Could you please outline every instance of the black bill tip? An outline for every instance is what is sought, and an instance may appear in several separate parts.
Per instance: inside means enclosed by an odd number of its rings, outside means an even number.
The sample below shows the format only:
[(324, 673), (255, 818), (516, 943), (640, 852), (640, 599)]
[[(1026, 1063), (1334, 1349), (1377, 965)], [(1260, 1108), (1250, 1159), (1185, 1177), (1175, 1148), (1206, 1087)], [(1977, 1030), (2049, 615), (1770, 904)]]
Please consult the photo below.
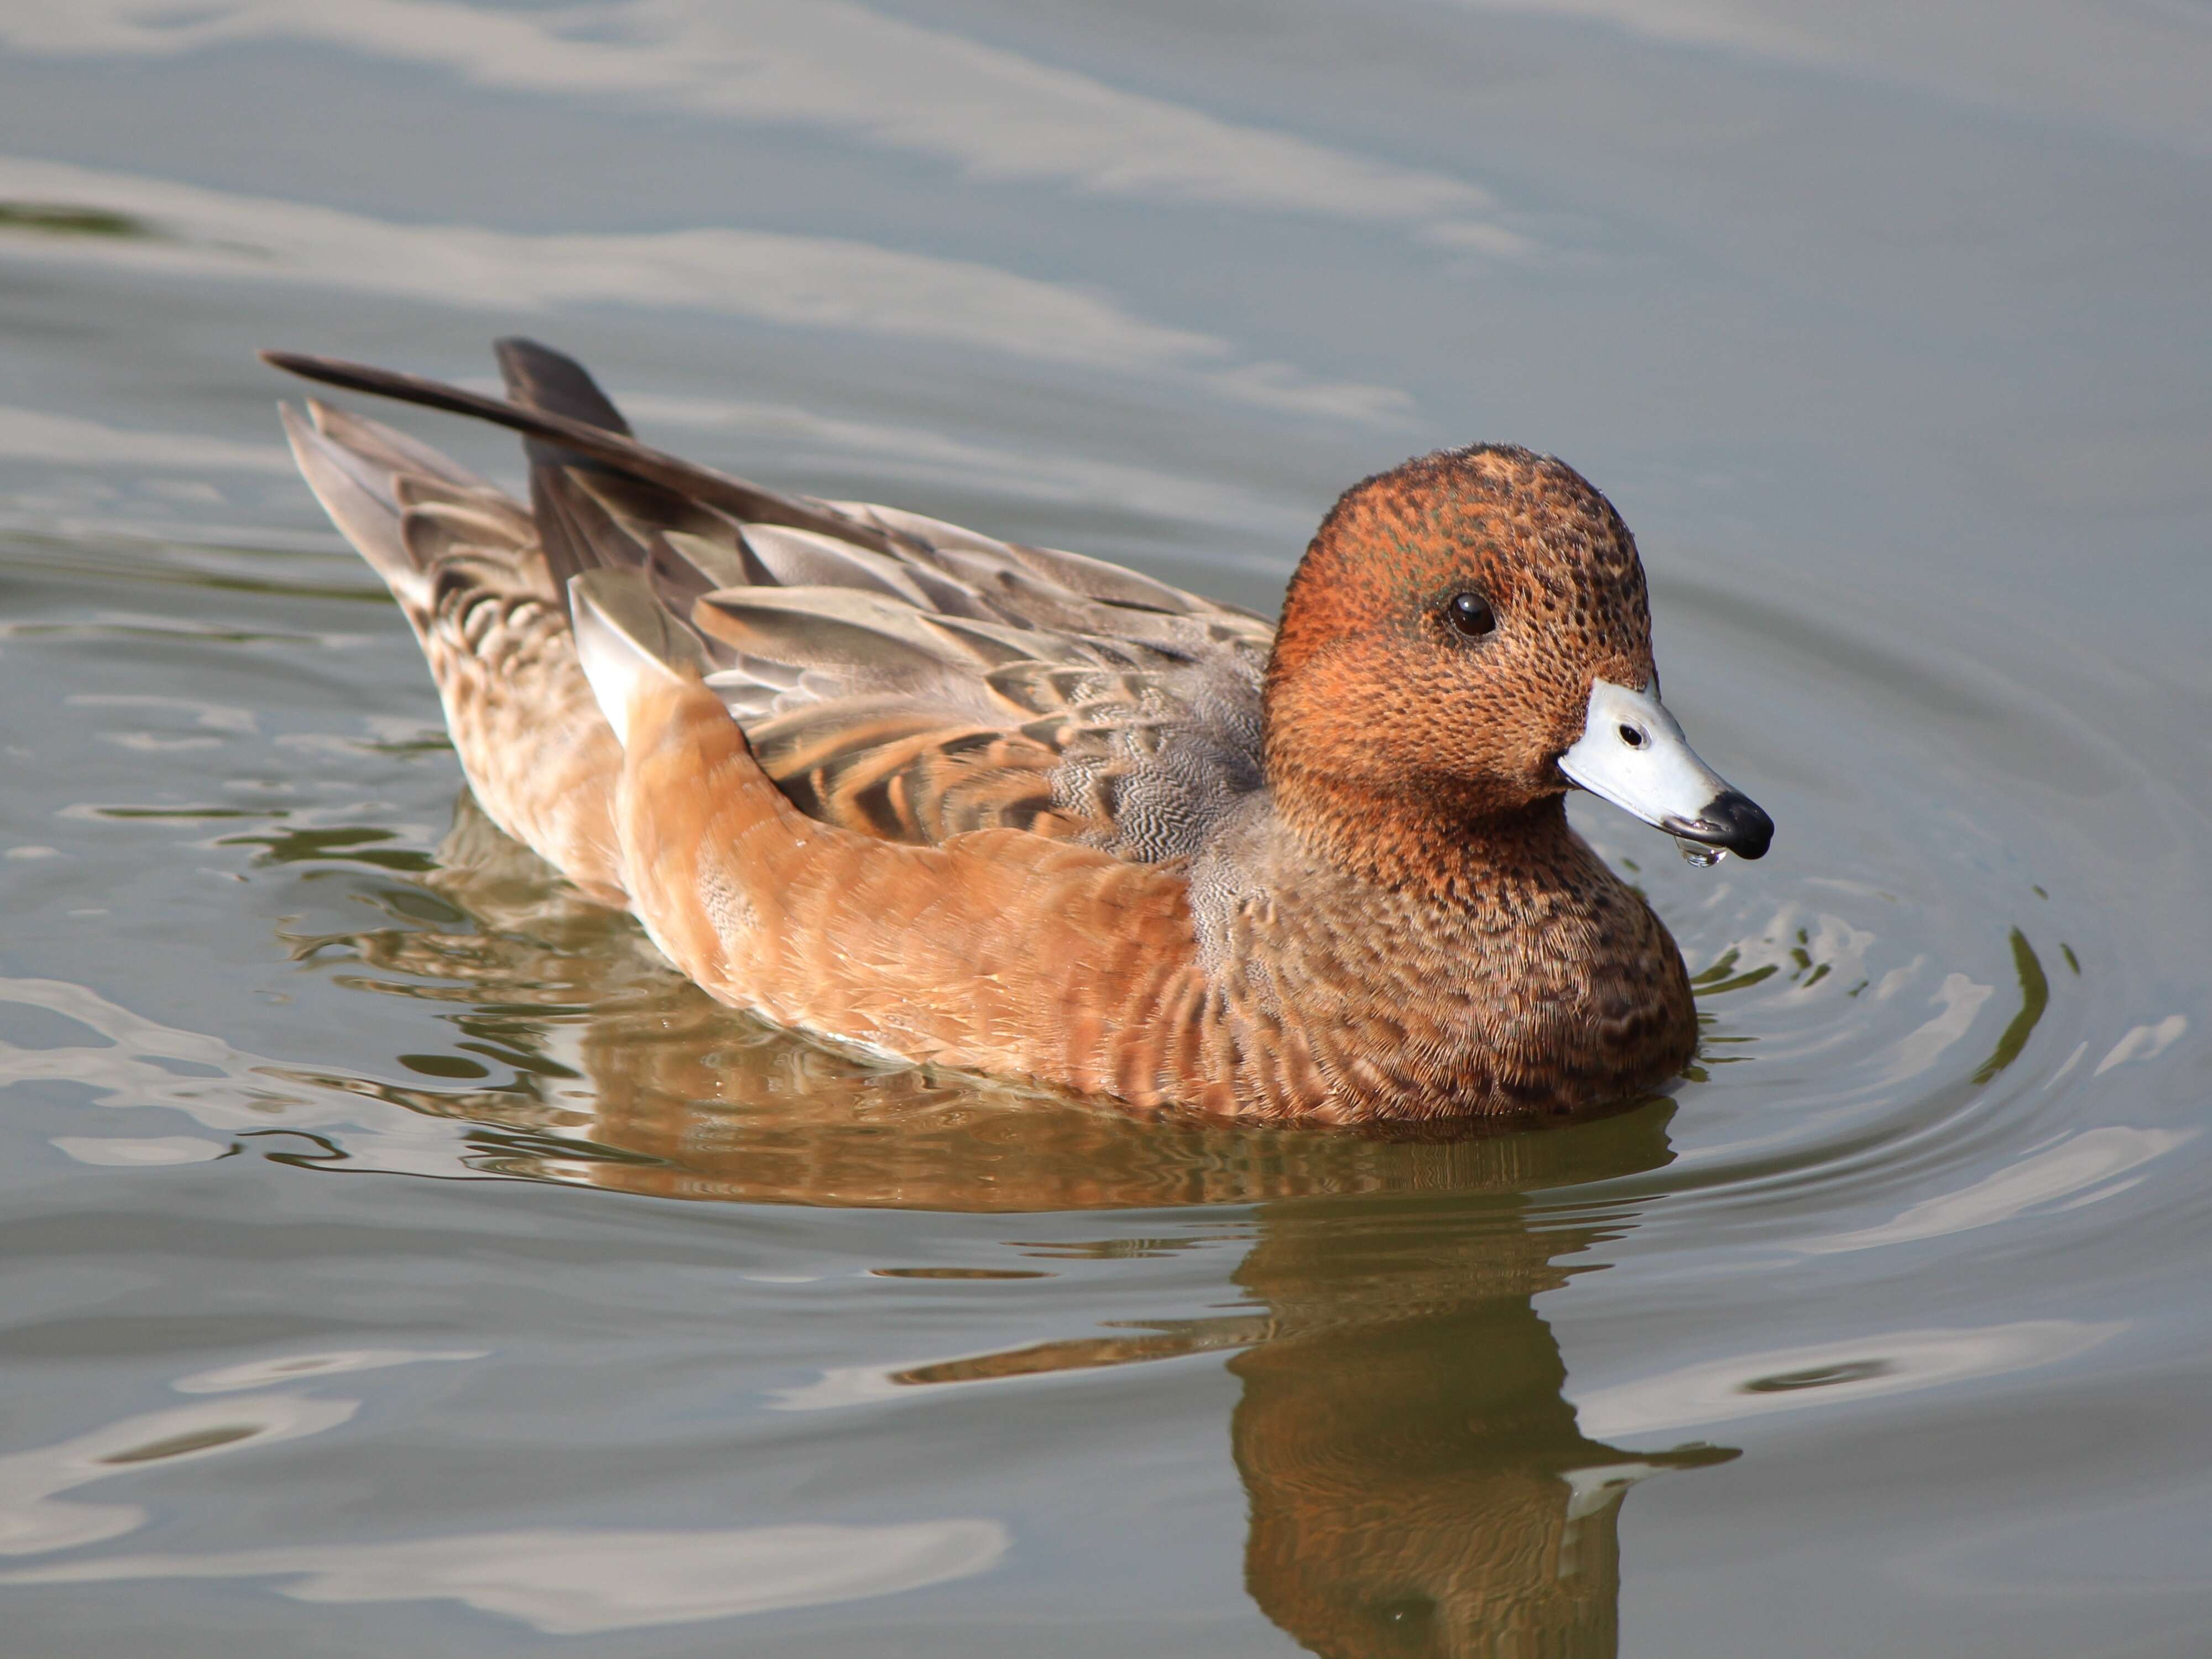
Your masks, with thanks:
[(1738, 791), (1728, 789), (1705, 805), (1695, 820), (1668, 817), (1661, 827), (1682, 839), (1722, 848), (1747, 860), (1757, 860), (1767, 853), (1774, 831), (1773, 821), (1765, 811)]

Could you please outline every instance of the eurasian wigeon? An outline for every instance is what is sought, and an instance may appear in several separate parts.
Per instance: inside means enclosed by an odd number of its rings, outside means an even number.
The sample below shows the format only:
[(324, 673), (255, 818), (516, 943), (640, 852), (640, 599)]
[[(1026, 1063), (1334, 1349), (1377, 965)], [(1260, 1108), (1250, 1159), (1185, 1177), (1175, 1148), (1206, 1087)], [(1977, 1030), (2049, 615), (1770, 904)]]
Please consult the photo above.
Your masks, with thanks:
[(1579, 785), (1686, 841), (1760, 857), (1771, 821), (1700, 763), (1658, 697), (1644, 577), (1632, 536), (1605, 498), (1559, 460), (1488, 444), (1424, 456), (1352, 487), (1326, 516), (1291, 580), (1278, 625), (1104, 562), (997, 540), (896, 508), (782, 495), (644, 447), (580, 366), (541, 345), (500, 343), (508, 401), (363, 366), (270, 352), (270, 362), (313, 379), (494, 420), (525, 434), (532, 472), (527, 507), (401, 433), (316, 403), (284, 418), (301, 471), (337, 525), (392, 587), (428, 656), (465, 772), (488, 814), (599, 900), (629, 907), (670, 960), (719, 1000), (903, 1059), (1020, 1077), (1088, 1096), (1255, 1118), (1368, 1122), (1571, 1109), (1648, 1090), (1688, 1063), (1698, 1029), (1681, 956), (1655, 913), (1567, 825), (1564, 796)]

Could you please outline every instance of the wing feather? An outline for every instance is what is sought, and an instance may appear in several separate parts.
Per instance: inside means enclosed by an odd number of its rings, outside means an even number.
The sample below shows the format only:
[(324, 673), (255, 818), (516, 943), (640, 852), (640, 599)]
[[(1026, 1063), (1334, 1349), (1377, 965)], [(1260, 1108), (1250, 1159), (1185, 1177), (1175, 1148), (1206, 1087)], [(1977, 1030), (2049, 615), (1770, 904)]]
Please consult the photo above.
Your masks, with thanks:
[(497, 421), (524, 434), (532, 465), (526, 508), (403, 434), (316, 404), (314, 425), (287, 419), (303, 471), (344, 532), (394, 585), (493, 583), (569, 599), (572, 580), (601, 571), (640, 573), (646, 581), (584, 583), (604, 621), (611, 595), (632, 609), (648, 594), (661, 623), (625, 614), (624, 649), (698, 661), (777, 785), (805, 812), (885, 839), (933, 844), (971, 830), (1004, 826), (1083, 841), (1134, 860), (1188, 858), (1220, 815), (1260, 783), (1260, 688), (1273, 625), (1134, 571), (1077, 554), (1002, 541), (928, 516), (874, 504), (784, 496), (648, 448), (579, 365), (529, 341), (500, 343), (511, 402), (358, 365), (268, 354), (270, 362), (314, 378)]

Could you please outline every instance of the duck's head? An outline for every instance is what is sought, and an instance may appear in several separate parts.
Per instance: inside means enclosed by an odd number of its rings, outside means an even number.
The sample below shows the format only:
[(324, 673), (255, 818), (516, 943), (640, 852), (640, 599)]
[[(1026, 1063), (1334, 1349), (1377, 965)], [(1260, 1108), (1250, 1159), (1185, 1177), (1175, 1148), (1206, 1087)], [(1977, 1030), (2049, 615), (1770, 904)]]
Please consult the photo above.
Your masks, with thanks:
[(1701, 763), (1659, 697), (1644, 580), (1632, 538), (1610, 503), (1569, 466), (1517, 447), (1486, 446), (1424, 456), (1352, 487), (1325, 518), (1290, 586), (1266, 684), (1266, 755), (1269, 780), (1285, 811), (1339, 840), (1365, 815), (1377, 823), (1424, 823), (1441, 832), (1514, 818), (1580, 786), (1683, 840), (1759, 858), (1771, 840), (1771, 819)]

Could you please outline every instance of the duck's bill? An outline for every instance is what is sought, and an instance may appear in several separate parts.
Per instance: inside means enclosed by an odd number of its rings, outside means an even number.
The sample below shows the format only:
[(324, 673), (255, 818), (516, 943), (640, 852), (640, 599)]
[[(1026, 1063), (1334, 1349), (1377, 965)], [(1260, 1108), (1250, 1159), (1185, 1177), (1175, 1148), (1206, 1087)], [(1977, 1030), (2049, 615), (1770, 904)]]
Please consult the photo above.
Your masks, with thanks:
[(1593, 684), (1583, 733), (1559, 759), (1559, 769), (1571, 781), (1682, 841), (1726, 849), (1749, 860), (1761, 857), (1770, 846), (1774, 826), (1768, 814), (1708, 769), (1689, 745), (1680, 726), (1656, 696), (1601, 679)]

